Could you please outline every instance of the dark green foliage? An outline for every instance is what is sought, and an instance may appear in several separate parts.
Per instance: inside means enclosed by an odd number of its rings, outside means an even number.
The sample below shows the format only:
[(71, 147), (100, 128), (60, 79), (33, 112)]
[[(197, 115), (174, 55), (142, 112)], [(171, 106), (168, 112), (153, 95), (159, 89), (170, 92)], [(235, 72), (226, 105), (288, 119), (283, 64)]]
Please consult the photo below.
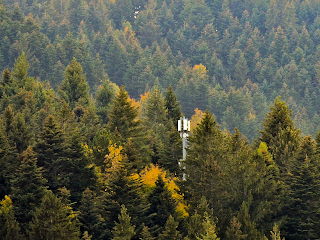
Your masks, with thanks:
[(80, 214), (79, 215), (79, 219), (82, 225), (81, 226), (81, 231), (83, 232), (87, 232), (90, 236), (91, 234), (94, 239), (103, 239), (106, 235), (107, 230), (106, 228), (105, 219), (102, 218), (101, 213), (103, 208), (101, 203), (94, 192), (87, 188), (83, 193), (82, 195), (81, 204), (79, 207)]
[(42, 240), (47, 239), (66, 239), (75, 240), (79, 239), (80, 235), (79, 222), (77, 218), (77, 214), (74, 212), (70, 206), (66, 205), (57, 197), (50, 191), (48, 191), (42, 200), (40, 207), (36, 209), (33, 220), (30, 224), (30, 229), (29, 238)]
[(168, 86), (170, 87), (167, 89), (164, 101), (165, 101), (165, 106), (167, 110), (167, 117), (168, 119), (172, 119), (175, 124), (176, 122), (176, 121), (180, 119), (181, 115), (182, 116), (180, 103), (177, 100), (177, 98), (173, 90), (172, 86)]
[[(148, 200), (150, 204), (150, 207), (147, 212), (147, 220), (146, 224), (150, 229), (152, 236), (157, 237), (160, 233), (164, 231), (166, 223), (170, 216), (175, 216), (176, 202), (172, 197), (170, 192), (165, 185), (160, 175), (157, 180), (155, 187), (148, 197)], [(175, 226), (171, 221), (170, 226)]]
[(318, 212), (318, 204), (319, 198), (317, 189), (319, 188), (320, 180), (319, 170), (314, 155), (314, 143), (309, 137), (305, 138), (302, 144), (300, 145), (292, 174), (289, 176), (290, 192), (287, 198), (287, 204), (284, 209), (287, 216), (287, 220), (284, 229), (284, 234), (286, 238), (293, 239), (315, 239), (319, 237), (319, 232), (316, 226), (318, 225), (320, 220)]
[(126, 163), (126, 159), (124, 159), (119, 168), (110, 173), (107, 183), (107, 187), (105, 191), (104, 200), (104, 206), (107, 212), (106, 216), (106, 223), (109, 230), (113, 229), (115, 221), (118, 221), (118, 215), (121, 214), (121, 206), (123, 205), (127, 206), (128, 212), (130, 216), (132, 224), (136, 226), (136, 231), (140, 232), (142, 227), (138, 224), (144, 221), (146, 209), (146, 204), (140, 192), (141, 190), (141, 182), (130, 177), (128, 173), (128, 163)]
[(62, 131), (52, 115), (49, 115), (46, 119), (43, 128), (42, 132), (41, 132), (34, 150), (36, 154), (38, 161), (38, 166), (42, 167), (43, 171), (43, 175), (48, 181), (48, 185), (50, 189), (55, 192), (60, 188), (68, 184), (64, 180), (67, 169), (63, 168), (67, 161), (65, 153), (66, 147), (65, 138)]
[(299, 137), (300, 131), (295, 128), (293, 121), (291, 118), (292, 112), (283, 100), (281, 102), (281, 98), (277, 98), (274, 102), (274, 106), (270, 107), (271, 111), (267, 115), (263, 123), (264, 130), (260, 131), (261, 135), (259, 138), (259, 140), (266, 143), (268, 147), (270, 152), (273, 156), (275, 161), (279, 166), (281, 171), (286, 171), (285, 169), (289, 168), (293, 165), (289, 162), (292, 155), (297, 148), (299, 141)]
[(144, 127), (142, 125), (142, 121), (138, 117), (139, 112), (137, 107), (133, 105), (132, 100), (130, 100), (127, 92), (125, 91), (124, 86), (121, 86), (119, 93), (116, 96), (112, 103), (111, 108), (108, 112), (108, 116), (109, 120), (108, 127), (110, 131), (115, 133), (115, 135), (120, 135), (120, 140), (125, 143), (124, 147), (129, 159), (133, 166), (132, 167), (140, 170), (149, 163), (150, 155), (150, 151), (146, 143), (146, 139)]
[(89, 88), (84, 74), (81, 66), (80, 63), (78, 63), (75, 57), (67, 67), (65, 71), (65, 75), (60, 87), (59, 92), (60, 97), (68, 103), (69, 103), (72, 109), (75, 107), (78, 102), (85, 103), (83, 104), (88, 104), (89, 100)]
[(22, 228), (23, 232), (25, 232), (29, 223), (34, 215), (35, 209), (37, 207), (40, 205), (40, 200), (43, 196), (45, 192), (45, 188), (46, 180), (42, 177), (42, 173), (41, 169), (37, 165), (37, 159), (35, 158), (35, 154), (31, 148), (29, 147), (18, 156), (19, 167), (16, 172), (14, 177), (11, 182), (12, 190), (10, 195), (13, 202), (14, 210), (15, 211), (17, 220), (22, 224)]

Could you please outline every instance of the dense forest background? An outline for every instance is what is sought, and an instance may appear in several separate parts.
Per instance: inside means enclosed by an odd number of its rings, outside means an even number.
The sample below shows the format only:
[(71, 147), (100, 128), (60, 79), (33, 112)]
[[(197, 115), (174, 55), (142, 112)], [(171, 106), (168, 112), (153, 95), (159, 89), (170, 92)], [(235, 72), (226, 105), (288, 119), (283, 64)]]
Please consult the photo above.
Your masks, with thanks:
[[(320, 107), (320, 46), (320, 1), (256, 0), (210, 0), (90, 0), (0, 0), (0, 67), (2, 74), (0, 85), (0, 200), (0, 235), (5, 239), (196, 239), (281, 239), (280, 234), (288, 239), (318, 239), (320, 235), (319, 195), (320, 173)], [(176, 128), (177, 120), (183, 115), (192, 119), (187, 160), (179, 167), (178, 162), (182, 154), (181, 139)], [(184, 172), (186, 180), (181, 180)]]

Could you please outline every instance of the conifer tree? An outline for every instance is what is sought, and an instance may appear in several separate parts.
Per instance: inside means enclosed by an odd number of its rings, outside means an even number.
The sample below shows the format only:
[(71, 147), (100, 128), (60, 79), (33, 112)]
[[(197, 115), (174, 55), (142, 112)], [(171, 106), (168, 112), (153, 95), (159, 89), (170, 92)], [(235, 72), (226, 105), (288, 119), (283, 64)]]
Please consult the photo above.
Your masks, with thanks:
[(84, 73), (83, 75), (83, 70), (81, 64), (77, 62), (77, 61), (74, 57), (70, 64), (66, 67), (64, 80), (62, 82), (58, 91), (61, 98), (71, 105), (69, 106), (73, 109), (77, 104), (80, 101), (85, 104), (89, 104), (89, 89)]
[(157, 237), (164, 230), (166, 222), (170, 215), (175, 216), (176, 204), (175, 200), (172, 197), (170, 192), (166, 186), (160, 174), (157, 180), (155, 187), (148, 197), (148, 199), (150, 206), (147, 212), (147, 220), (146, 224), (150, 229), (150, 231), (153, 237)]
[(182, 239), (180, 232), (177, 229), (179, 223), (175, 221), (174, 217), (170, 215), (167, 221), (166, 222), (164, 230), (161, 234), (160, 232), (158, 239), (161, 240), (169, 240), (167, 239), (174, 240), (178, 240)]
[(121, 211), (118, 217), (119, 219), (119, 223), (117, 223), (112, 232), (114, 237), (113, 236), (113, 240), (130, 240), (135, 235), (134, 228), (135, 230), (135, 226), (131, 224), (130, 219), (131, 221), (131, 217), (127, 214), (127, 210), (124, 204), (121, 207)]
[(189, 218), (187, 223), (188, 229), (188, 236), (190, 240), (195, 240), (203, 234), (205, 234), (205, 232), (203, 222), (205, 221), (205, 217), (210, 217), (212, 218), (213, 213), (212, 209), (209, 208), (206, 198), (203, 196), (200, 200), (199, 204), (195, 207), (194, 212)]
[(13, 239), (18, 240), (22, 240), (24, 239), (22, 235), (20, 233), (20, 229), (19, 224), (16, 220), (14, 214), (12, 203), (11, 199), (7, 196), (5, 196), (5, 197), (0, 203), (1, 204), (0, 211), (0, 224), (1, 228), (0, 229), (1, 239), (6, 240), (11, 240)]
[(62, 131), (52, 115), (49, 115), (46, 119), (42, 130), (36, 144), (34, 151), (36, 152), (38, 161), (38, 165), (43, 168), (43, 175), (48, 181), (48, 185), (51, 190), (55, 192), (59, 188), (65, 186), (66, 182), (63, 181), (63, 177), (67, 169), (60, 169), (64, 164), (62, 163), (66, 161), (65, 151), (66, 149), (65, 143), (65, 139)]
[(141, 233), (141, 237), (138, 239), (143, 240), (155, 240), (155, 237), (152, 237), (150, 233), (149, 228), (143, 224), (143, 227)]
[(319, 196), (318, 189), (320, 185), (320, 175), (315, 156), (312, 155), (314, 144), (309, 135), (303, 141), (299, 149), (293, 170), (288, 180), (290, 188), (290, 191), (287, 197), (287, 203), (284, 209), (287, 221), (284, 227), (284, 234), (286, 238), (293, 239), (315, 239), (319, 237), (320, 233), (317, 227), (320, 222), (320, 218), (318, 214)]
[(12, 189), (11, 196), (16, 214), (17, 219), (22, 225), (22, 229), (24, 232), (26, 231), (28, 222), (31, 221), (34, 214), (35, 208), (40, 205), (39, 199), (41, 199), (45, 192), (45, 188), (46, 180), (42, 177), (42, 173), (41, 169), (37, 165), (37, 160), (33, 151), (29, 146), (25, 151), (18, 156), (18, 160), (20, 165), (14, 177), (11, 182)]
[(108, 231), (106, 228), (105, 219), (102, 218), (101, 214), (103, 207), (100, 200), (97, 198), (95, 192), (91, 191), (88, 187), (83, 193), (82, 195), (81, 204), (79, 207), (80, 214), (79, 215), (79, 219), (81, 223), (81, 228), (82, 232), (87, 232), (88, 235), (92, 235), (93, 239), (103, 239), (106, 235), (106, 231)]
[[(141, 192), (141, 184), (140, 180), (132, 177), (128, 168), (129, 165), (125, 156), (115, 154), (113, 150), (110, 147), (110, 153), (106, 159), (106, 164), (110, 168), (105, 170), (108, 172), (105, 174), (106, 182), (106, 187), (104, 197), (104, 206), (107, 213), (106, 218), (106, 222), (108, 229), (112, 229), (114, 225), (118, 218), (118, 216), (121, 212), (121, 206), (123, 205), (127, 206), (128, 212), (132, 220), (130, 221), (137, 226), (137, 233), (141, 232), (141, 227), (140, 223), (144, 221), (147, 207), (145, 201), (142, 197)], [(110, 161), (113, 162), (110, 166)]]
[(198, 240), (217, 240), (221, 239), (217, 237), (216, 228), (216, 226), (212, 221), (208, 215), (206, 215), (203, 224), (204, 229), (205, 233), (200, 235), (202, 236), (201, 237), (197, 237)]
[(241, 224), (238, 221), (236, 217), (232, 217), (234, 218), (230, 221), (230, 227), (227, 227), (226, 235), (226, 239), (229, 240), (237, 240), (246, 239), (247, 235), (246, 234), (242, 234), (241, 228)]
[(20, 88), (25, 86), (25, 85), (27, 81), (28, 70), (30, 66), (28, 61), (24, 51), (17, 59), (15, 62), (14, 69), (13, 67), (12, 74), (13, 76), (16, 80), (17, 84)]
[(270, 106), (270, 111), (267, 115), (263, 123), (264, 130), (260, 131), (261, 135), (258, 139), (261, 141), (266, 143), (270, 152), (274, 158), (275, 161), (278, 165), (281, 171), (282, 172), (286, 172), (290, 167), (291, 163), (289, 162), (293, 154), (298, 147), (300, 131), (295, 128), (292, 118), (292, 111), (280, 97), (277, 97), (274, 102), (274, 106)]
[(133, 101), (129, 99), (128, 93), (127, 93), (122, 85), (119, 92), (116, 96), (112, 103), (111, 108), (108, 112), (108, 116), (109, 120), (108, 127), (111, 132), (115, 132), (116, 134), (120, 134), (120, 138), (123, 143), (125, 143), (124, 147), (125, 151), (128, 156), (129, 160), (134, 166), (140, 170), (149, 163), (150, 159), (150, 151), (146, 143), (146, 133), (141, 121), (138, 117), (139, 112), (137, 107), (133, 105)]
[(46, 240), (49, 239), (64, 239), (77, 240), (80, 238), (80, 234), (79, 223), (77, 215), (70, 206), (63, 204), (59, 198), (54, 195), (50, 190), (44, 196), (41, 203), (40, 207), (36, 209), (36, 211), (33, 220), (30, 224), (30, 229), (29, 238), (32, 239)]
[(165, 104), (165, 106), (167, 110), (167, 117), (168, 119), (172, 119), (174, 123), (178, 120), (179, 120), (182, 115), (181, 110), (180, 102), (178, 101), (177, 100), (176, 94), (175, 94), (173, 89), (172, 86), (169, 86), (166, 92), (165, 99), (164, 98)]
[(63, 161), (60, 166), (61, 171), (65, 173), (61, 178), (65, 177), (64, 178), (66, 188), (71, 191), (70, 201), (79, 203), (81, 199), (82, 192), (87, 188), (94, 188), (96, 182), (96, 178), (92, 164), (90, 167), (89, 157), (85, 155), (84, 148), (82, 141), (83, 139), (78, 129), (75, 129), (71, 136), (67, 140), (67, 148), (65, 152), (65, 157), (67, 157), (67, 161)]

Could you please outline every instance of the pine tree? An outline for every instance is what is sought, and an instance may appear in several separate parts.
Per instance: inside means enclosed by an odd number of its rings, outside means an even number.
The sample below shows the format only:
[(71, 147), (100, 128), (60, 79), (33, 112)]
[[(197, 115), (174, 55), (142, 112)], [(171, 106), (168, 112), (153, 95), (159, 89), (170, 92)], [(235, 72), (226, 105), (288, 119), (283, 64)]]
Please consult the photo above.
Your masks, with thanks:
[(19, 224), (16, 220), (15, 218), (11, 200), (8, 196), (4, 196), (6, 197), (1, 201), (0, 216), (0, 224), (1, 228), (0, 229), (1, 239), (6, 240), (11, 240), (13, 239), (18, 240), (22, 240), (24, 239), (22, 235), (20, 233), (20, 229)]
[(51, 191), (48, 191), (43, 198), (40, 207), (36, 209), (36, 211), (33, 220), (30, 224), (30, 229), (29, 238), (32, 239), (46, 240), (49, 239), (63, 239), (78, 240), (80, 237), (79, 220), (78, 222), (77, 214), (73, 211), (71, 207), (62, 203), (60, 199), (54, 195)]
[(39, 199), (41, 199), (45, 192), (45, 188), (46, 180), (42, 177), (42, 173), (41, 169), (37, 165), (37, 161), (34, 151), (29, 147), (17, 157), (20, 164), (19, 168), (11, 182), (12, 190), (11, 195), (10, 195), (13, 202), (14, 209), (16, 213), (17, 220), (22, 224), (22, 229), (24, 233), (26, 231), (28, 222), (31, 221), (34, 214), (35, 208), (40, 205)]
[(166, 222), (164, 230), (161, 234), (160, 232), (158, 239), (161, 240), (169, 240), (167, 239), (174, 240), (178, 240), (182, 239), (182, 237), (180, 233), (177, 229), (179, 223), (175, 221), (174, 217), (170, 215), (167, 221)]
[(127, 214), (127, 210), (124, 204), (121, 207), (121, 212), (118, 217), (119, 219), (119, 223), (117, 223), (112, 232), (114, 237), (113, 236), (113, 240), (130, 240), (135, 235), (134, 228), (135, 230), (135, 226), (131, 225), (131, 221), (130, 223), (131, 217)]
[(65, 73), (65, 77), (61, 84), (58, 92), (59, 92), (60, 97), (66, 101), (70, 106), (73, 109), (77, 104), (77, 103), (81, 101), (81, 103), (88, 104), (89, 100), (89, 89), (85, 76), (82, 72), (83, 72), (81, 64), (77, 62), (77, 61), (74, 57), (70, 64), (66, 67)]

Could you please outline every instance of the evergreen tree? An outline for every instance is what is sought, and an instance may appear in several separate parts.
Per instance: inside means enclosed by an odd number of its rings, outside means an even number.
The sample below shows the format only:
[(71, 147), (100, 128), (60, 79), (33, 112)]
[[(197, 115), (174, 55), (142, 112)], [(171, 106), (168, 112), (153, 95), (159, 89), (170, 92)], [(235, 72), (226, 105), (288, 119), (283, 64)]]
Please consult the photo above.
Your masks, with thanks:
[(131, 219), (129, 215), (127, 214), (127, 210), (124, 204), (121, 207), (121, 212), (118, 217), (119, 219), (119, 223), (117, 223), (112, 232), (114, 237), (113, 236), (113, 240), (130, 240), (135, 235), (134, 228), (135, 230), (135, 226), (131, 225), (130, 221)]
[(42, 177), (42, 173), (41, 169), (37, 165), (37, 159), (35, 158), (35, 154), (30, 146), (25, 151), (18, 156), (18, 160), (20, 165), (11, 183), (12, 188), (11, 197), (14, 205), (14, 209), (16, 213), (17, 220), (22, 224), (23, 231), (26, 232), (28, 222), (31, 221), (36, 207), (39, 206), (39, 201), (43, 196), (45, 192), (45, 187), (46, 180)]
[(319, 237), (319, 232), (316, 226), (319, 226), (320, 218), (318, 212), (319, 198), (317, 189), (319, 188), (320, 180), (320, 176), (318, 167), (315, 161), (314, 155), (312, 155), (312, 149), (314, 146), (309, 136), (305, 138), (299, 149), (294, 168), (289, 178), (290, 192), (287, 198), (287, 205), (283, 208), (287, 216), (287, 220), (284, 229), (284, 235), (290, 239), (315, 239)]
[(292, 118), (292, 111), (280, 97), (277, 97), (274, 102), (274, 106), (270, 106), (270, 111), (267, 115), (263, 123), (262, 122), (264, 129), (260, 133), (261, 135), (258, 139), (261, 141), (266, 143), (270, 152), (274, 158), (275, 161), (278, 165), (281, 171), (282, 172), (286, 172), (288, 168), (290, 169), (291, 165), (290, 160), (293, 154), (298, 147), (300, 131), (295, 128)]
[(18, 240), (22, 240), (24, 239), (22, 235), (20, 233), (20, 229), (19, 224), (16, 220), (15, 218), (11, 200), (8, 196), (4, 196), (6, 197), (1, 201), (0, 216), (0, 224), (1, 228), (0, 229), (0, 233), (2, 237), (3, 240), (11, 240), (13, 239)]
[(180, 119), (181, 115), (182, 116), (180, 103), (177, 100), (177, 98), (173, 90), (172, 86), (168, 86), (170, 87), (167, 89), (164, 101), (165, 101), (165, 106), (167, 110), (167, 118), (170, 119), (171, 119), (175, 122)]
[(62, 131), (52, 115), (49, 115), (46, 119), (41, 133), (38, 139), (34, 150), (36, 154), (38, 161), (38, 166), (43, 167), (43, 175), (48, 181), (48, 185), (51, 190), (55, 192), (61, 187), (65, 186), (66, 182), (64, 182), (64, 176), (67, 170), (62, 168), (66, 161), (65, 150), (66, 150), (65, 139)]
[(101, 239), (105, 238), (107, 229), (106, 228), (105, 219), (103, 219), (101, 215), (103, 207), (101, 203), (101, 200), (97, 198), (96, 194), (88, 188), (82, 194), (81, 204), (79, 207), (80, 214), (79, 215), (79, 219), (81, 223), (81, 228), (82, 232), (89, 234), (95, 239)]
[(179, 223), (175, 221), (174, 217), (170, 215), (167, 221), (166, 222), (164, 230), (161, 234), (160, 232), (158, 239), (161, 240), (169, 240), (167, 239), (174, 240), (178, 240), (182, 239), (181, 235), (177, 229)]
[(241, 228), (241, 224), (238, 221), (236, 217), (232, 217), (234, 218), (230, 221), (230, 227), (227, 228), (226, 235), (226, 239), (229, 240), (237, 240), (246, 239), (247, 235), (246, 234), (242, 234)]
[(30, 224), (30, 229), (29, 238), (32, 239), (46, 240), (47, 239), (63, 239), (78, 240), (80, 236), (79, 222), (77, 215), (70, 206), (63, 204), (61, 200), (57, 197), (49, 190), (44, 196), (41, 203), (40, 207), (36, 209), (36, 211), (33, 220)]
[(130, 216), (132, 223), (137, 226), (136, 232), (139, 233), (141, 230), (141, 223), (144, 222), (146, 209), (147, 207), (145, 201), (142, 197), (141, 192), (141, 182), (137, 179), (133, 178), (130, 174), (127, 159), (121, 155), (119, 156), (113, 155), (115, 154), (112, 149), (106, 160), (106, 164), (111, 168), (106, 170), (106, 187), (104, 197), (104, 206), (107, 213), (106, 218), (106, 222), (108, 229), (112, 229), (114, 225), (118, 218), (118, 215), (121, 214), (121, 206), (123, 205), (127, 206), (128, 212)]
[(197, 237), (198, 240), (217, 240), (221, 239), (217, 237), (216, 228), (215, 224), (212, 221), (208, 215), (206, 216), (205, 217), (205, 221), (204, 219), (203, 225), (205, 233), (206, 234), (201, 234), (201, 237)]
[(123, 143), (125, 143), (124, 147), (129, 159), (134, 168), (140, 170), (149, 163), (150, 150), (146, 144), (145, 128), (142, 125), (142, 121), (138, 117), (139, 112), (137, 107), (133, 105), (133, 101), (129, 97), (123, 86), (121, 86), (120, 91), (112, 102), (111, 108), (108, 112), (108, 116), (109, 120), (108, 127), (111, 132), (115, 132), (116, 134), (120, 134), (120, 138)]
[(83, 103), (88, 104), (89, 100), (89, 89), (85, 76), (82, 72), (83, 72), (83, 70), (80, 63), (79, 64), (75, 58), (74, 57), (70, 64), (66, 67), (64, 80), (63, 80), (61, 84), (58, 92), (59, 92), (60, 97), (68, 103), (72, 109), (77, 105), (77, 103), (81, 101)]
[(159, 174), (155, 187), (152, 191), (148, 197), (148, 200), (150, 204), (150, 207), (147, 212), (147, 221), (146, 223), (149, 228), (151, 233), (153, 237), (158, 237), (161, 232), (165, 229), (165, 225), (170, 216), (175, 216), (176, 204), (175, 200), (172, 197), (170, 192), (166, 186), (161, 176)]

